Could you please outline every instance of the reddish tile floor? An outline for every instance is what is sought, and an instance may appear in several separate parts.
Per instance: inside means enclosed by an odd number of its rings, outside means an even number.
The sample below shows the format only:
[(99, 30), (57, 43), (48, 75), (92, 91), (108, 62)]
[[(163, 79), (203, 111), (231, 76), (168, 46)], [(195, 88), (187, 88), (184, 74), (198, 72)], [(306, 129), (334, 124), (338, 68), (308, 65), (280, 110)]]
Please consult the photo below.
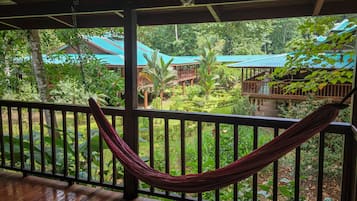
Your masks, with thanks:
[[(21, 174), (18, 174), (6, 172), (0, 170), (0, 201), (115, 201), (121, 201), (123, 194), (118, 192), (109, 191), (104, 189), (101, 187), (94, 187), (96, 188), (75, 184), (70, 186), (65, 182), (60, 181), (41, 178), (32, 176), (28, 176), (23, 178)], [(134, 201), (154, 201), (149, 199), (143, 198), (138, 198)]]

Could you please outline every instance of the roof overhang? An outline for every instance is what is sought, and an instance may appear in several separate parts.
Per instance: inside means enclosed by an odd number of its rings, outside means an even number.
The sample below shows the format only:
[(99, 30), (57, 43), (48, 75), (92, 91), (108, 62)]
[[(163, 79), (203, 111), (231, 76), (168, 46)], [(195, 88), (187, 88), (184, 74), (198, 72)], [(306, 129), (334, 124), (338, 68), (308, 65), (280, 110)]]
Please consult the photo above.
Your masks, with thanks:
[(123, 26), (124, 16), (124, 9), (129, 8), (137, 10), (138, 24), (142, 26), (149, 25), (212, 22), (220, 22), (259, 19), (307, 16), (318, 15), (327, 15), (349, 13), (357, 13), (357, 0), (240, 0), (137, 0), (133, 1), (125, 0), (81, 0), (83, 1), (76, 0), (72, 1), (66, 0), (0, 0), (0, 29), (31, 29), (54, 28), (68, 28), (79, 27), (83, 28), (98, 27), (108, 27)]

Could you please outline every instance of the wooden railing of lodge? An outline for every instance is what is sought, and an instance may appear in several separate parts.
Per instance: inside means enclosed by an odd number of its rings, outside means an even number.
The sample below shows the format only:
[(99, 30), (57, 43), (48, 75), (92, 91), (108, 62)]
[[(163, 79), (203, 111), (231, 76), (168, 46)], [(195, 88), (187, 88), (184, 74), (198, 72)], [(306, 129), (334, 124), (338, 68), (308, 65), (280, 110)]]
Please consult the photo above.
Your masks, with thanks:
[[(83, 183), (107, 187), (113, 189), (123, 190), (129, 181), (123, 179), (125, 173), (122, 166), (109, 150), (100, 136), (96, 125), (88, 107), (84, 106), (35, 103), (0, 100), (0, 168), (22, 172), (25, 175), (35, 175), (64, 180), (70, 183)], [(242, 142), (240, 129), (245, 127), (249, 129), (253, 144), (249, 145), (254, 149), (259, 148), (258, 140), (261, 135), (268, 135), (263, 131), (270, 130), (272, 137), (276, 137), (285, 129), (294, 124), (296, 120), (276, 118), (242, 116), (236, 115), (223, 115), (200, 113), (175, 112), (135, 109), (134, 116), (138, 118), (139, 136), (139, 154), (153, 168), (176, 175), (191, 173), (198, 173), (223, 166), (221, 159), (223, 152), (222, 143), (226, 142), (225, 138), (229, 138), (232, 156), (230, 160), (234, 161), (243, 155), (237, 151)], [(317, 188), (310, 191), (316, 190), (316, 200), (323, 201), (325, 150), (325, 138), (331, 135), (335, 138), (340, 138), (344, 139), (343, 151), (341, 161), (341, 166), (335, 168), (342, 176), (342, 186), (340, 191), (333, 193), (338, 193), (342, 200), (346, 200), (345, 190), (349, 188), (351, 175), (356, 170), (352, 163), (354, 155), (348, 154), (354, 144), (348, 143), (353, 136), (351, 125), (347, 123), (332, 123), (329, 127), (318, 135), (320, 141), (316, 155), (318, 165)], [(204, 200), (204, 194), (190, 194), (162, 191), (145, 184), (141, 183), (137, 192), (144, 194), (172, 199), (189, 200)], [(298, 201), (302, 197), (301, 176), (301, 151), (298, 147), (295, 151), (293, 176), (294, 180), (293, 195), (291, 199)], [(103, 109), (108, 118), (121, 136), (124, 130), (123, 121), (126, 110), (108, 107)], [(272, 164), (272, 180), (271, 193), (273, 201), (279, 200), (280, 173), (281, 167), (277, 161)], [(231, 186), (232, 190), (229, 197), (222, 198), (220, 193), (224, 189), (218, 189), (211, 192), (216, 200), (238, 200), (242, 192), (238, 183)], [(260, 198), (258, 194), (262, 180), (256, 174), (249, 178), (251, 182), (248, 187), (251, 194), (251, 200), (256, 201)], [(196, 156), (193, 162), (188, 163), (186, 156), (188, 137), (195, 138), (198, 145), (193, 149)], [(211, 153), (207, 155), (202, 149), (207, 149), (205, 143), (207, 130), (210, 130), (210, 136), (214, 142)], [(203, 161), (206, 157), (211, 157), (215, 167), (207, 167)], [(47, 124), (45, 120), (45, 112), (49, 113), (51, 123)], [(173, 146), (173, 139), (177, 139), (179, 146)], [(197, 172), (191, 172), (194, 165)], [(227, 127), (231, 128), (229, 132), (225, 131)], [(159, 150), (163, 154), (154, 154)]]
[(287, 92), (284, 88), (288, 83), (284, 84), (280, 83), (271, 85), (267, 82), (264, 81), (248, 80), (243, 82), (242, 89), (242, 93), (249, 96), (254, 97), (282, 98), (291, 99), (305, 99), (307, 96), (312, 95), (317, 98), (329, 98), (335, 100), (340, 100), (349, 93), (352, 89), (352, 84), (329, 84), (315, 92), (311, 92), (299, 90), (292, 92)]

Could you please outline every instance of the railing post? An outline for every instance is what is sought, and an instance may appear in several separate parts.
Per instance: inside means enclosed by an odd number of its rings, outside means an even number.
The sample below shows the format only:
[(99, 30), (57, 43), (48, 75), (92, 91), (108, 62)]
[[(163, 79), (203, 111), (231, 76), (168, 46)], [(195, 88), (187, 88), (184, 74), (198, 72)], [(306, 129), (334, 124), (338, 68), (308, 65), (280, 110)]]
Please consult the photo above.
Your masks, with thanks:
[(356, 128), (352, 128), (350, 133), (346, 134), (345, 139), (344, 150), (343, 171), (341, 192), (341, 200), (356, 200), (357, 197), (356, 192), (357, 194), (356, 187), (356, 180), (357, 162), (356, 158), (357, 154), (357, 142), (356, 135), (357, 129), (353, 132), (352, 130)]
[[(137, 39), (136, 41), (137, 33), (137, 20), (136, 11), (132, 9), (127, 7), (124, 11), (124, 34), (125, 68), (125, 113), (123, 121), (124, 139), (127, 144), (136, 152), (138, 152), (138, 120), (135, 114), (134, 110), (137, 109)], [(137, 197), (138, 193), (138, 182), (137, 178), (125, 170), (124, 173), (124, 200), (131, 200)]]
[[(352, 123), (351, 132), (345, 137), (344, 160), (342, 187), (342, 195), (341, 200), (357, 200), (357, 194), (357, 156), (357, 94), (355, 93), (352, 98), (352, 116), (351, 121)], [(355, 61), (354, 76), (353, 83), (353, 87), (357, 87), (357, 60)], [(357, 53), (357, 34), (355, 40), (355, 53)]]

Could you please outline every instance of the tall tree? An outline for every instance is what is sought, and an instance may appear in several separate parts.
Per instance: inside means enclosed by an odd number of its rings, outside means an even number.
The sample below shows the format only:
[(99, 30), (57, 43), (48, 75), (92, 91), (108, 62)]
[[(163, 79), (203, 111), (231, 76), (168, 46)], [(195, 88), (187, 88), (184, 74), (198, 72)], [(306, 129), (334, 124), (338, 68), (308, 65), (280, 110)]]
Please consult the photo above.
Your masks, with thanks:
[[(31, 57), (32, 69), (36, 80), (37, 86), (41, 101), (44, 102), (49, 102), (48, 79), (47, 81), (46, 72), (44, 66), (41, 49), (40, 35), (38, 30), (28, 30), (27, 33), (28, 40), (31, 53)], [(45, 116), (47, 124), (53, 129), (57, 128), (56, 123), (56, 119), (53, 119), (54, 125), (52, 125), (50, 112), (47, 110), (45, 110)], [(59, 137), (59, 133), (55, 132), (56, 137)]]
[(0, 92), (0, 96), (4, 95), (5, 91), (10, 90), (18, 91), (21, 87), (20, 78), (22, 74), (26, 71), (24, 63), (19, 62), (19, 58), (20, 58), (26, 55), (26, 48), (22, 48), (26, 45), (26, 37), (24, 37), (24, 31), (0, 31), (0, 86), (1, 84)]
[(266, 53), (280, 54), (281, 53), (291, 52), (293, 50), (286, 46), (293, 39), (300, 37), (301, 39), (301, 35), (299, 35), (298, 27), (305, 21), (305, 18), (287, 18), (283, 19), (278, 19), (272, 20), (272, 25), (273, 31), (269, 34), (268, 38), (270, 43), (266, 45), (267, 49)]
[(166, 62), (165, 61), (159, 54), (158, 50), (154, 51), (150, 58), (146, 53), (144, 56), (148, 63), (146, 67), (144, 68), (143, 69), (142, 74), (153, 83), (154, 91), (155, 94), (160, 96), (160, 100), (161, 110), (163, 106), (164, 89), (165, 90), (170, 83), (171, 82), (177, 77), (176, 70), (175, 72), (171, 66), (170, 66), (173, 60), (173, 58)]
[(42, 102), (49, 102), (48, 93), (48, 81), (47, 79), (42, 56), (40, 39), (39, 32), (38, 30), (28, 30), (27, 33), (31, 54), (31, 58), (32, 68), (36, 81), (38, 90), (40, 95), (40, 98)]

